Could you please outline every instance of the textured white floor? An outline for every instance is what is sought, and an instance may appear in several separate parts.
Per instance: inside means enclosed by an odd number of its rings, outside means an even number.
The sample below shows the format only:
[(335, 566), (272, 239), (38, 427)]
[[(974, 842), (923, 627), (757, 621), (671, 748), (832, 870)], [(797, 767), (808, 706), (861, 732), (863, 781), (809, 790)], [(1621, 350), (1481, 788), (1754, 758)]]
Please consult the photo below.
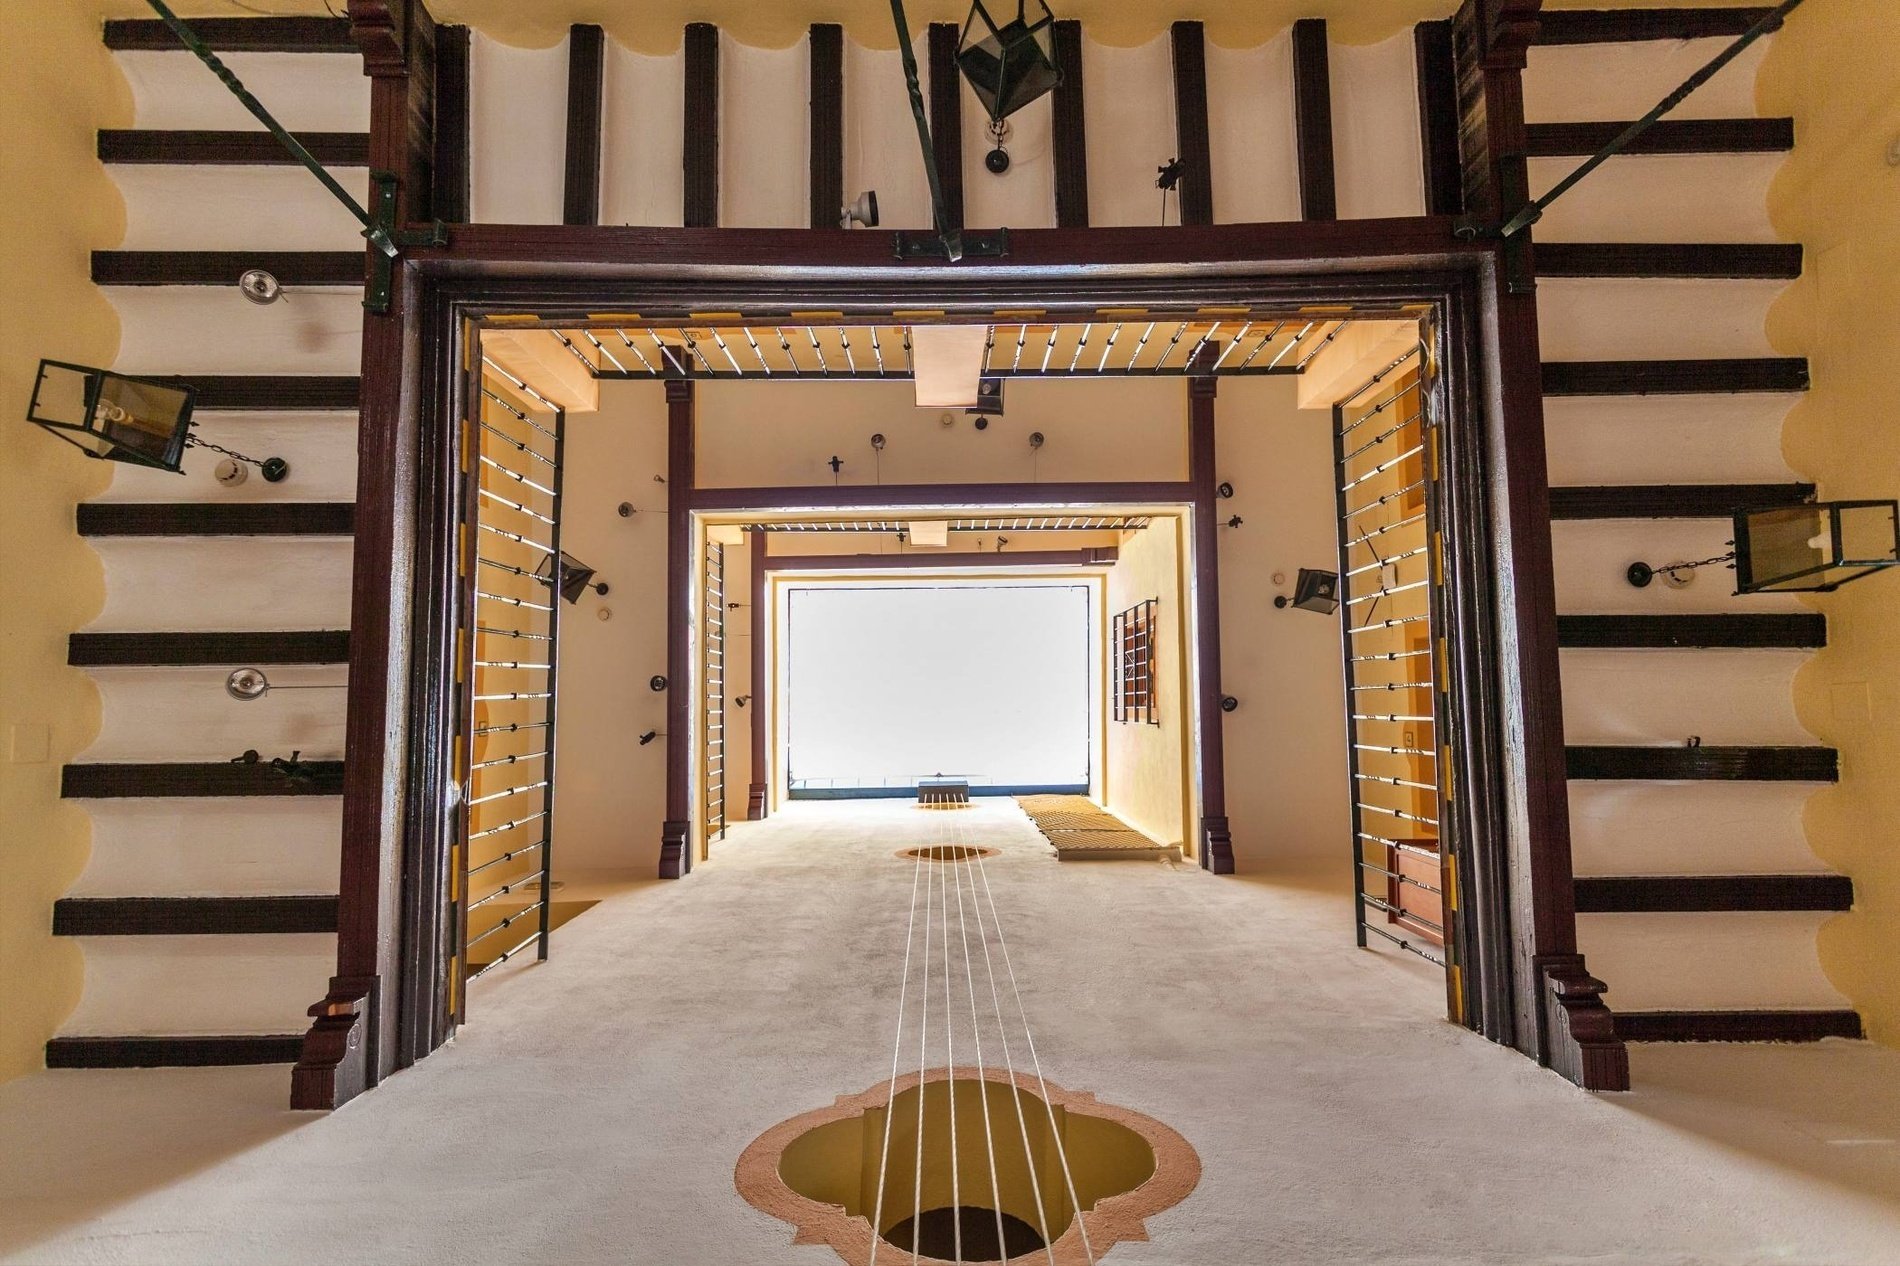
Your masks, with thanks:
[[(733, 1161), (767, 1126), (885, 1077), (913, 870), (891, 851), (936, 834), (945, 816), (879, 803), (798, 807), (766, 824), (741, 826), (690, 879), (617, 895), (560, 931), (554, 959), (476, 989), (471, 1024), (450, 1048), (329, 1117), (285, 1112), (285, 1069), (45, 1073), (0, 1088), (0, 1260), (39, 1263), (614, 1263), (835, 1263), (829, 1249), (790, 1246), (790, 1228), (749, 1208), (732, 1188)], [(1634, 1094), (1594, 1097), (1438, 1018), (1441, 986), (1421, 964), (1351, 947), (1346, 896), (1320, 881), (1225, 880), (1149, 862), (1056, 863), (1013, 806), (986, 804), (956, 817), (1004, 855), (987, 863), (1049, 1078), (1165, 1120), (1198, 1147), (1206, 1176), (1187, 1201), (1150, 1222), (1151, 1243), (1115, 1247), (1109, 1263), (1809, 1263), (1835, 1266), (1900, 1262), (1900, 1052), (1841, 1042), (1786, 1048), (1638, 1048)]]

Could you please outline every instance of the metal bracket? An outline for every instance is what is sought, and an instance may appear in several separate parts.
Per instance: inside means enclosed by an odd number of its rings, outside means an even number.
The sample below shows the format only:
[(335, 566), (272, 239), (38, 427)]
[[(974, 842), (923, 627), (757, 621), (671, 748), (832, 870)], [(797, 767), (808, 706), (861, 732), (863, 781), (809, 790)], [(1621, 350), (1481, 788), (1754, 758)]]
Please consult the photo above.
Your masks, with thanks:
[(1453, 235), (1463, 241), (1488, 240), (1502, 241), (1503, 266), (1507, 292), (1514, 295), (1535, 294), (1536, 280), (1530, 257), (1530, 238), (1521, 232), (1506, 236), (1500, 224), (1469, 215), (1461, 215), (1454, 220)]
[(373, 212), (370, 224), (362, 234), (372, 247), (369, 256), (369, 274), (362, 306), (373, 314), (382, 315), (388, 312), (392, 297), (394, 270), (401, 248), (413, 246), (444, 246), (448, 239), (447, 226), (438, 219), (421, 228), (404, 229), (396, 227), (400, 181), (396, 173), (374, 169), (370, 174)]
[(895, 258), (900, 261), (939, 260), (954, 262), (966, 257), (989, 258), (1003, 257), (1009, 255), (1009, 238), (1007, 228), (990, 230), (954, 231), (942, 235), (927, 231), (900, 231), (895, 234)]

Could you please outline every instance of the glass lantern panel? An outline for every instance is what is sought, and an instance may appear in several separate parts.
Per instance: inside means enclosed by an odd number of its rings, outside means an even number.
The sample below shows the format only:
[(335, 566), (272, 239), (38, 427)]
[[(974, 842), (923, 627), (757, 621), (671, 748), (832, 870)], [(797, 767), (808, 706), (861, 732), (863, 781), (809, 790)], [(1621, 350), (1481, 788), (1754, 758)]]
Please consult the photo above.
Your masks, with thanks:
[(75, 428), (86, 427), (90, 413), (90, 390), (97, 373), (81, 368), (43, 360), (29, 416), (31, 421)]
[(1844, 505), (1837, 510), (1841, 528), (1843, 560), (1857, 563), (1890, 564), (1900, 560), (1900, 526), (1896, 526), (1896, 511), (1893, 503), (1876, 503), (1865, 505)]
[(1745, 515), (1748, 576), (1741, 578), (1755, 588), (1777, 587), (1783, 579), (1809, 573), (1832, 562), (1832, 517), (1826, 506), (1805, 505), (1764, 509)]
[(182, 428), (190, 394), (182, 389), (109, 375), (104, 378), (95, 410), (96, 429), (118, 447), (160, 463), (171, 464), (182, 447)]

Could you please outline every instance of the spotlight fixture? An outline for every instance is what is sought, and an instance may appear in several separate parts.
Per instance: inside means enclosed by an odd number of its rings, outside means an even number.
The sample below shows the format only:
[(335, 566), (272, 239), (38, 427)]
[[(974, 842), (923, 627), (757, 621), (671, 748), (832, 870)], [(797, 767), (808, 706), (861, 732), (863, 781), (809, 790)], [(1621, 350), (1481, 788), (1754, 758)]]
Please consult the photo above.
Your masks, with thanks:
[(983, 377), (978, 380), (976, 400), (974, 405), (963, 410), (967, 414), (1002, 416), (1005, 412), (1003, 395), (1004, 381), (1001, 377)]
[(1063, 78), (1054, 61), (1053, 38), (1055, 20), (1046, 3), (1037, 0), (1041, 15), (1032, 22), (1026, 12), (1026, 0), (1019, 0), (1016, 17), (999, 27), (980, 0), (975, 0), (960, 39), (956, 62), (994, 124), (1057, 87)]
[(1338, 573), (1301, 567), (1296, 580), (1294, 593), (1290, 599), (1287, 595), (1279, 595), (1274, 600), (1275, 607), (1283, 609), (1289, 606), (1330, 615), (1338, 609)]
[(1235, 488), (1232, 483), (1223, 481), (1217, 485), (1216, 492), (1218, 497), (1225, 499), (1232, 499), (1235, 495)]
[(881, 433), (874, 433), (871, 438), (870, 442), (873, 449), (880, 452), (886, 447), (886, 437)]
[(840, 228), (849, 229), (854, 222), (870, 229), (879, 225), (879, 215), (876, 191), (864, 191), (851, 203), (841, 207)]
[(1232, 516), (1226, 521), (1224, 526), (1231, 528), (1237, 528), (1243, 525), (1244, 519), (1237, 514)]
[[(610, 590), (605, 582), (592, 582), (596, 571), (562, 550), (557, 563), (554, 555), (545, 556), (535, 570), (535, 579), (553, 588), (557, 587), (562, 598), (571, 604), (577, 603), (584, 592), (590, 588), (604, 597)], [(555, 578), (558, 568), (558, 585)]]
[(1029, 443), (1032, 450), (1040, 449), (1046, 441), (1043, 432), (1037, 431), (1030, 434), (1029, 439)]
[(226, 691), (232, 698), (247, 702), (254, 701), (275, 690), (347, 689), (345, 684), (317, 684), (277, 685), (270, 682), (263, 670), (247, 667), (233, 670), (226, 679)]
[(1229, 695), (1223, 695), (1220, 701), (1220, 708), (1223, 713), (1231, 713), (1237, 710), (1239, 706), (1239, 701), (1235, 696)]
[(743, 708), (747, 706), (751, 698), (751, 695), (739, 695), (734, 697), (733, 701), (736, 706)]
[(1676, 588), (1687, 586), (1698, 569), (1726, 563), (1736, 572), (1736, 594), (1804, 592), (1830, 592), (1844, 584), (1900, 564), (1900, 502), (1889, 500), (1802, 503), (1737, 511), (1732, 520), (1733, 534), (1730, 551), (1706, 559), (1656, 566), (1641, 561), (1630, 564), (1625, 575), (1632, 586), (1644, 589), (1658, 577)]
[(260, 268), (253, 268), (242, 273), (238, 281), (238, 288), (246, 300), (261, 306), (273, 304), (285, 296), (280, 282), (272, 273)]
[(626, 518), (630, 518), (636, 513), (636, 509), (631, 502), (624, 501), (618, 504), (617, 511), (619, 517)]
[(649, 688), (654, 692), (663, 692), (668, 688), (669, 682), (667, 676), (660, 674), (656, 674), (649, 678)]
[(639, 745), (643, 747), (650, 744), (658, 737), (662, 736), (657, 730), (650, 730), (640, 735), (638, 739)]
[(1172, 158), (1157, 168), (1156, 187), (1166, 192), (1176, 190), (1185, 169), (1180, 159)]

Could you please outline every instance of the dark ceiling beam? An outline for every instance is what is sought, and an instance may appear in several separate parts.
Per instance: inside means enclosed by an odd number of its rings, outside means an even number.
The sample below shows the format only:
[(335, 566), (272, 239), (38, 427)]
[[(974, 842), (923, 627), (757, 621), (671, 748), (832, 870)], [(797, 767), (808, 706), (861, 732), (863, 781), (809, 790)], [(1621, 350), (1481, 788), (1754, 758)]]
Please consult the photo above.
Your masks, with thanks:
[(687, 498), (691, 509), (702, 512), (790, 510), (945, 509), (1006, 506), (1014, 510), (1038, 507), (1187, 504), (1193, 502), (1194, 484), (1171, 482), (1035, 483), (872, 485), (864, 484), (734, 488), (697, 488)]
[[(1791, 117), (1660, 120), (1626, 146), (1622, 153), (1632, 155), (1782, 152), (1793, 149), (1794, 131)], [(1527, 124), (1525, 129), (1528, 157), (1589, 157), (1606, 147), (1631, 125), (1626, 121)]]
[[(359, 48), (352, 38), (348, 18), (298, 17), (247, 17), (243, 18), (191, 18), (190, 26), (199, 39), (215, 52), (261, 52), (355, 54)], [(187, 51), (165, 22), (157, 18), (107, 20), (104, 31), (104, 45), (112, 51)]]
[(694, 22), (686, 25), (684, 40), (684, 165), (683, 225), (689, 228), (717, 227), (719, 220), (719, 30), (714, 24)]
[(1742, 510), (1812, 501), (1816, 490), (1812, 484), (1789, 483), (1785, 484), (1718, 484), (1609, 486), (1562, 486), (1549, 489), (1552, 520), (1714, 518), (1727, 518)]
[(63, 898), (54, 903), (53, 933), (62, 936), (168, 935), (243, 935), (335, 932), (337, 925), (337, 897), (328, 895), (234, 897), (141, 897)]
[(1303, 218), (1310, 220), (1336, 220), (1337, 207), (1327, 25), (1324, 19), (1307, 18), (1296, 21), (1292, 28), (1297, 164)]
[(963, 228), (965, 215), (964, 201), (962, 105), (963, 89), (956, 58), (960, 30), (956, 23), (929, 23), (927, 35), (928, 91), (930, 133), (940, 180), (947, 228)]
[(564, 164), (563, 222), (568, 225), (597, 225), (600, 214), (602, 117), (604, 73), (604, 33), (599, 25), (577, 24), (570, 27), (568, 53), (568, 77)]
[(1534, 42), (1543, 46), (1693, 39), (1740, 36), (1772, 11), (1772, 7), (1738, 7), (1678, 8), (1642, 8), (1599, 10), (1545, 10)]
[(809, 227), (816, 229), (838, 229), (845, 199), (844, 168), (843, 26), (834, 23), (811, 24), (808, 33), (809, 79)]
[(1796, 279), (1802, 274), (1803, 248), (1799, 243), (1597, 243), (1539, 242), (1535, 257), (1536, 273), (1541, 277), (1698, 278), (1715, 279)]
[(295, 1063), (301, 1051), (302, 1034), (240, 1035), (121, 1036), (68, 1036), (51, 1038), (44, 1049), (48, 1069), (194, 1067), (223, 1067)]
[(1865, 1036), (1858, 1013), (1845, 1009), (1617, 1011), (1614, 1022), (1618, 1037), (1628, 1042), (1808, 1042), (1830, 1037), (1859, 1039)]
[(1729, 613), (1721, 614), (1665, 615), (1608, 614), (1600, 615), (1558, 615), (1559, 646), (1568, 648), (1817, 648), (1826, 645), (1826, 617), (1817, 613)]
[(764, 562), (766, 571), (871, 571), (956, 568), (981, 570), (1047, 567), (1076, 567), (1112, 564), (1117, 559), (1118, 547), (1111, 546), (1061, 550), (1028, 550), (989, 552), (967, 551), (916, 551), (898, 554), (789, 555), (767, 556)]
[(309, 776), (293, 779), (265, 761), (249, 764), (234, 761), (70, 764), (62, 768), (61, 796), (70, 799), (117, 798), (340, 795), (342, 788), (343, 762), (339, 760), (302, 761), (302, 768)]
[(433, 140), (432, 214), (446, 223), (465, 223), (470, 217), (470, 31), (465, 25), (444, 25), (437, 28), (435, 56), (435, 126)]
[(1455, 215), (1462, 211), (1462, 172), (1460, 148), (1460, 120), (1451, 19), (1417, 23), (1414, 28), (1414, 49), (1426, 214)]
[(354, 505), (348, 502), (199, 502), (155, 503), (83, 502), (76, 507), (77, 532), (81, 537), (143, 536), (349, 536), (354, 528)]
[[(274, 136), (263, 131), (212, 130), (103, 129), (97, 133), (97, 155), (101, 162), (123, 164), (228, 165), (289, 166), (298, 161)], [(297, 132), (292, 134), (319, 163), (327, 167), (359, 167), (368, 165), (369, 138), (367, 133), (341, 132)]]
[(1706, 394), (1807, 391), (1810, 382), (1806, 358), (1762, 358), (1547, 362), (1542, 365), (1543, 392), (1548, 396), (1679, 394)]
[(1566, 748), (1568, 778), (1590, 780), (1694, 781), (1780, 781), (1833, 782), (1838, 781), (1838, 754), (1834, 749), (1816, 746), (1698, 746), (1601, 745)]
[(353, 411), (359, 407), (360, 379), (356, 376), (278, 375), (193, 375), (184, 380), (194, 389), (194, 409), (198, 411)]
[(1078, 20), (1058, 19), (1053, 30), (1054, 61), (1063, 79), (1054, 91), (1052, 101), (1052, 139), (1056, 225), (1061, 228), (1085, 228), (1089, 225), (1084, 84), (1081, 26)]
[(1176, 21), (1170, 27), (1175, 114), (1176, 152), (1182, 168), (1178, 189), (1180, 220), (1183, 225), (1211, 225), (1214, 219), (1204, 29), (1199, 21)]
[(236, 286), (241, 275), (249, 269), (264, 269), (286, 287), (360, 287), (364, 280), (364, 256), (361, 250), (326, 251), (98, 250), (91, 253), (91, 274), (94, 284), (105, 286)]
[(68, 664), (75, 666), (227, 666), (313, 664), (340, 664), (348, 661), (348, 630), (316, 631), (216, 632), (136, 632), (74, 633), (69, 636)]
[(1657, 913), (1847, 911), (1853, 907), (1853, 882), (1848, 876), (1836, 874), (1744, 874), (1731, 875), (1579, 877), (1575, 882), (1577, 913)]

